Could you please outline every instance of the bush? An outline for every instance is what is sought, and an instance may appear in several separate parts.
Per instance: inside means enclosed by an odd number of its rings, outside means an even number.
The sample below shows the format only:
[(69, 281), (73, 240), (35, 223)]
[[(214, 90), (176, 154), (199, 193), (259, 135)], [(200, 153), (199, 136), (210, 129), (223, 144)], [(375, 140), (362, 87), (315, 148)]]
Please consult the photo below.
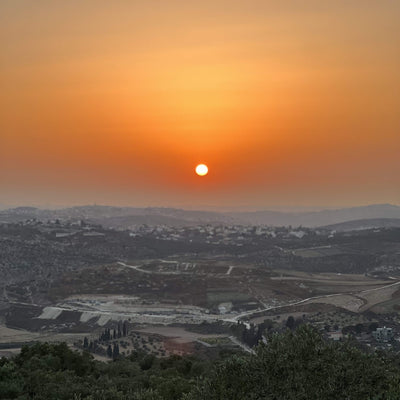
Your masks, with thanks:
[(237, 354), (212, 362), (190, 357), (173, 356), (165, 359), (159, 359), (142, 351), (133, 353), (128, 357), (105, 363), (94, 360), (90, 354), (74, 352), (64, 344), (39, 344), (24, 347), (19, 355), (11, 359), (0, 359), (0, 399), (79, 400), (239, 400), (398, 400), (400, 396), (400, 368), (398, 358), (395, 354), (386, 353), (366, 354), (352, 346), (349, 342), (339, 343), (324, 341), (320, 334), (311, 327), (303, 325), (296, 330), (269, 336), (267, 344), (258, 345), (255, 355)]
[(191, 400), (234, 400), (249, 399), (322, 400), (349, 399), (353, 400), (400, 399), (400, 370), (386, 358), (373, 354), (366, 354), (346, 343), (342, 344), (324, 341), (317, 331), (307, 326), (302, 326), (294, 332), (288, 331), (283, 334), (269, 337), (268, 343), (258, 346), (256, 354), (252, 356), (231, 358), (215, 367), (214, 372), (190, 393), (184, 399)]

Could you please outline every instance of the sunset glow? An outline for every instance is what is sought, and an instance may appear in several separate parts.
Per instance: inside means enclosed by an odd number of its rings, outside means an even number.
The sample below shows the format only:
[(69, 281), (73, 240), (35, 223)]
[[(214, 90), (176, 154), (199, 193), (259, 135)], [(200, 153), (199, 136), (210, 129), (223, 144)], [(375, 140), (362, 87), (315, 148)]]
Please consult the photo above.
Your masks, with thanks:
[[(21, 199), (31, 204), (66, 205), (92, 203), (101, 198), (103, 203), (146, 206), (167, 205), (199, 207), (206, 205), (265, 207), (276, 205), (343, 205), (398, 202), (400, 198), (400, 118), (400, 79), (399, 24), (400, 2), (320, 1), (295, 2), (215, 0), (193, 1), (112, 1), (59, 1), (3, 0), (0, 4), (0, 35), (2, 43), (0, 70), (0, 204), (19, 204)], [(200, 183), (193, 171), (193, 164), (205, 155), (214, 172)]]

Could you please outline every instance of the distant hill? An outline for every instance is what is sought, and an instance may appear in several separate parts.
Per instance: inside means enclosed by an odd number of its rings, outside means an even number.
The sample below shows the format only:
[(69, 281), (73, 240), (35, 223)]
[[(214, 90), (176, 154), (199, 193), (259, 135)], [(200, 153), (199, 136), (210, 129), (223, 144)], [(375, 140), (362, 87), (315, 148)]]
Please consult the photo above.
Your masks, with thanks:
[(339, 231), (344, 231), (363, 230), (377, 228), (389, 228), (400, 227), (400, 218), (373, 218), (371, 219), (367, 219), (355, 220), (329, 225), (322, 228), (324, 228)]
[(147, 225), (151, 226), (162, 225), (174, 227), (179, 227), (203, 224), (203, 221), (207, 221), (207, 223), (211, 223), (212, 221), (202, 219), (198, 220), (194, 220), (158, 214), (145, 214), (143, 215), (132, 215), (112, 217), (91, 219), (92, 222), (103, 225), (105, 227), (111, 228), (128, 229), (135, 225)]
[(261, 211), (254, 212), (232, 213), (230, 215), (238, 220), (253, 224), (264, 224), (276, 226), (289, 225), (295, 226), (316, 227), (323, 226), (345, 222), (353, 220), (374, 219), (395, 219), (400, 218), (400, 207), (388, 204), (381, 204), (379, 205), (373, 205), (340, 209), (332, 210), (325, 210), (314, 212), (289, 213), (283, 212)]
[(200, 211), (194, 211), (170, 208), (145, 208), (123, 207), (103, 206), (96, 205), (92, 206), (83, 206), (67, 208), (56, 210), (45, 210), (32, 207), (21, 207), (0, 211), (0, 222), (16, 222), (34, 218), (38, 220), (51, 220), (55, 219), (75, 221), (80, 220), (101, 224), (107, 227), (120, 228), (128, 228), (133, 225), (164, 225), (177, 227), (204, 224), (231, 224), (238, 223), (231, 216), (216, 212)]
[[(346, 223), (350, 221), (360, 221), (369, 220), (374, 227), (398, 225), (396, 219), (400, 219), (400, 206), (385, 204), (367, 206), (310, 212), (299, 212), (295, 213), (270, 211), (240, 212), (233, 212), (227, 213), (204, 211), (196, 211), (171, 208), (144, 208), (101, 206), (97, 205), (73, 207), (56, 210), (45, 210), (32, 207), (21, 207), (0, 211), (0, 222), (15, 222), (33, 218), (40, 220), (56, 219), (69, 220), (77, 220), (81, 219), (111, 227), (123, 229), (133, 225), (144, 224), (153, 225), (186, 226), (204, 224), (230, 224), (284, 226), (291, 226), (318, 227)], [(360, 227), (361, 222), (353, 222), (354, 226)]]

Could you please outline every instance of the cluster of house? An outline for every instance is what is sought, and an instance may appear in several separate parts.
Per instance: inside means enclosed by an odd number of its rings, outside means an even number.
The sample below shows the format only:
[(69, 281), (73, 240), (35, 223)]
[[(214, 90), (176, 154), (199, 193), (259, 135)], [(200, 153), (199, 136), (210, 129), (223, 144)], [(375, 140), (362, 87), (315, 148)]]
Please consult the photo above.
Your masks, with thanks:
[[(375, 340), (376, 342), (381, 343), (387, 343), (391, 342), (394, 338), (394, 332), (393, 328), (388, 327), (384, 326), (385, 327), (379, 327), (374, 331), (372, 332), (372, 336)], [(340, 331), (333, 331), (328, 333), (327, 332), (327, 337), (332, 340), (337, 341), (341, 340), (343, 339), (345, 335)]]
[(151, 235), (156, 237), (156, 239), (177, 241), (179, 240), (200, 241), (213, 244), (234, 244), (239, 245), (256, 237), (268, 239), (269, 238), (296, 238), (301, 239), (309, 233), (309, 229), (305, 228), (293, 228), (261, 226), (225, 225), (216, 226), (210, 225), (203, 225), (187, 227), (174, 227), (163, 225), (156, 226), (140, 225), (130, 227), (130, 237), (136, 237), (146, 235)]
[(394, 333), (392, 328), (387, 327), (383, 327), (381, 328), (377, 328), (372, 334), (376, 341), (383, 343), (386, 343), (392, 340), (394, 336)]

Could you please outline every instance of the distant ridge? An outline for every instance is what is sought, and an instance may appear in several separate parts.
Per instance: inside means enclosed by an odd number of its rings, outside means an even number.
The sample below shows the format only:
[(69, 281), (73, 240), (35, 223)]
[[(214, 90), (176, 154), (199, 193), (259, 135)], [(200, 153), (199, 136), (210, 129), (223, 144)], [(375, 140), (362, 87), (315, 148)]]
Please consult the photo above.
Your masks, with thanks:
[(51, 220), (55, 219), (75, 221), (78, 220), (85, 220), (89, 222), (101, 224), (107, 227), (126, 229), (133, 225), (164, 225), (177, 227), (204, 224), (234, 224), (238, 222), (228, 215), (222, 213), (206, 211), (190, 211), (181, 209), (169, 208), (157, 208), (151, 207), (147, 208), (121, 207), (94, 205), (80, 206), (55, 210), (42, 209), (31, 207), (21, 207), (0, 211), (0, 222), (16, 222), (34, 218), (38, 220)]
[(247, 212), (241, 213), (229, 214), (240, 220), (253, 224), (262, 224), (282, 226), (290, 225), (294, 226), (317, 227), (340, 223), (353, 220), (390, 218), (400, 218), (400, 207), (395, 205), (387, 204), (372, 205), (332, 210), (325, 210), (313, 212), (306, 212), (292, 213), (268, 211)]
[(200, 210), (196, 211), (171, 208), (154, 207), (148, 208), (123, 207), (105, 206), (97, 205), (79, 206), (55, 210), (49, 210), (32, 207), (21, 207), (0, 211), (0, 222), (15, 222), (35, 218), (39, 220), (57, 219), (74, 221), (81, 219), (115, 228), (126, 229), (134, 225), (165, 225), (178, 227), (205, 224), (227, 224), (285, 226), (323, 227), (346, 223), (359, 229), (362, 224), (375, 227), (388, 226), (396, 226), (400, 217), (400, 206), (386, 204), (373, 205), (332, 210), (325, 210), (313, 212), (280, 212), (274, 211), (234, 212), (225, 213)]
[(378, 228), (387, 228), (400, 227), (400, 218), (374, 218), (370, 219), (353, 220), (326, 226), (322, 228), (339, 231), (343, 231), (364, 230)]

